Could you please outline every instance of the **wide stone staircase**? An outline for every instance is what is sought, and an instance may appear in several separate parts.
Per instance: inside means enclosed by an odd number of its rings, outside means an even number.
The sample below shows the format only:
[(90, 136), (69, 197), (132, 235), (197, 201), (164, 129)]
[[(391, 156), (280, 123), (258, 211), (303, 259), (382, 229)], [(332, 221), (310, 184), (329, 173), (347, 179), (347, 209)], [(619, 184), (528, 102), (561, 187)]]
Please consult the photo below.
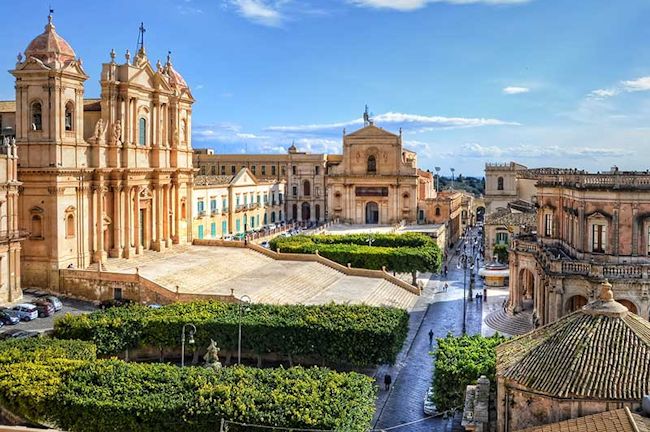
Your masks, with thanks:
[(486, 316), (484, 322), (491, 328), (503, 334), (515, 336), (527, 333), (534, 329), (532, 322), (532, 312), (528, 311), (520, 312), (515, 315), (505, 312), (501, 309), (499, 309)]

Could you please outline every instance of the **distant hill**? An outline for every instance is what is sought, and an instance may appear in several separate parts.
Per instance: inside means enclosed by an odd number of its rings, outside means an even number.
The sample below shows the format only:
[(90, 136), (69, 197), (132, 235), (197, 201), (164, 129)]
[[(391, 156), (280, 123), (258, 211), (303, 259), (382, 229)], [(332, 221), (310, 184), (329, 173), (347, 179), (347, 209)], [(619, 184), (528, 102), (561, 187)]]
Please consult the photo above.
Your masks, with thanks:
[[(475, 195), (483, 195), (485, 191), (485, 185), (484, 178), (472, 177), (466, 177), (460, 174), (454, 178), (453, 185), (454, 189), (466, 191)], [(452, 181), (451, 177), (441, 176), (439, 182), (439, 189), (442, 190), (452, 188)]]

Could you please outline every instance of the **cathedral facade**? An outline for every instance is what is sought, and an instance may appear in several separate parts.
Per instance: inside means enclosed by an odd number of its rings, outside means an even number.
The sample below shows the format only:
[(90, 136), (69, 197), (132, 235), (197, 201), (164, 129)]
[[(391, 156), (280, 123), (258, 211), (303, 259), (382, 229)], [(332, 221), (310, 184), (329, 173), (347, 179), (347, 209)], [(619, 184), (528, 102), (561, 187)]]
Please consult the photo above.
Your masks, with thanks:
[(18, 155), (18, 180), (22, 183), (18, 203), (19, 226), (30, 232), (22, 247), (22, 285), (54, 289), (58, 287), (58, 270), (65, 267), (86, 268), (93, 263), (100, 263), (110, 257), (131, 258), (148, 249), (159, 251), (191, 240), (191, 200), (194, 172), (192, 167), (191, 120), (193, 97), (183, 78), (174, 68), (169, 55), (166, 63), (152, 66), (141, 43), (133, 59), (127, 49), (123, 61), (118, 62), (112, 50), (108, 62), (102, 65), (100, 99), (85, 99), (84, 83), (89, 78), (72, 48), (57, 32), (50, 15), (45, 30), (31, 42), (11, 72), (16, 79), (15, 121), (14, 130)]

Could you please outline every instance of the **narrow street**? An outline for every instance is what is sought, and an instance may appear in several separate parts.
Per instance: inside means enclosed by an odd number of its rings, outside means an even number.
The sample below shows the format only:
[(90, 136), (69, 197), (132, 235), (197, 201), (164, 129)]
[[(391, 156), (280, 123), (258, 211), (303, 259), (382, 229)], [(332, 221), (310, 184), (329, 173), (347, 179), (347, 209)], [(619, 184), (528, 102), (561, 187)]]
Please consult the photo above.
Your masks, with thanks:
[[(423, 301), (428, 302), (424, 318), (410, 346), (406, 346), (407, 354), (396, 368), (400, 368), (386, 399), (386, 392), (382, 386), (375, 429), (413, 432), (452, 431), (452, 421), (439, 417), (423, 420), (427, 417), (423, 411), (423, 402), (428, 388), (431, 384), (433, 369), (433, 358), (429, 353), (435, 349), (436, 339), (444, 337), (449, 333), (459, 336), (462, 332), (463, 300), (463, 270), (457, 268), (458, 256), (454, 256), (448, 265), (448, 279), (435, 276), (428, 282), (423, 295)], [(472, 298), (472, 302), (467, 302), (467, 314), (466, 329), (468, 334), (481, 334), (483, 302)], [(431, 329), (434, 333), (433, 346), (429, 346), (429, 338), (428, 334)], [(476, 288), (482, 291), (482, 283), (477, 276)], [(442, 292), (445, 281), (449, 286), (447, 292)], [(469, 269), (467, 285), (469, 289)]]

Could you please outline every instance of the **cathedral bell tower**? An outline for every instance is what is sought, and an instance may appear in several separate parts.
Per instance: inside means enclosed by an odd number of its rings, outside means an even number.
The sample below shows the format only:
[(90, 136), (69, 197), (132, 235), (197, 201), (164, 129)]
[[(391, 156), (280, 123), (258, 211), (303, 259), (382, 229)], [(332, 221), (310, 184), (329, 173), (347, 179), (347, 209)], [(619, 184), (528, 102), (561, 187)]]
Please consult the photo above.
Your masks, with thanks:
[(24, 58), (19, 52), (15, 69), (11, 73), (16, 77), (16, 140), (21, 150), (20, 161), (21, 167), (38, 168), (79, 168), (85, 166), (85, 160), (79, 155), (75, 146), (84, 144), (83, 110), (84, 82), (88, 77), (82, 68), (82, 64), (68, 43), (57, 33), (50, 13), (44, 32), (31, 41), (24, 53)]

